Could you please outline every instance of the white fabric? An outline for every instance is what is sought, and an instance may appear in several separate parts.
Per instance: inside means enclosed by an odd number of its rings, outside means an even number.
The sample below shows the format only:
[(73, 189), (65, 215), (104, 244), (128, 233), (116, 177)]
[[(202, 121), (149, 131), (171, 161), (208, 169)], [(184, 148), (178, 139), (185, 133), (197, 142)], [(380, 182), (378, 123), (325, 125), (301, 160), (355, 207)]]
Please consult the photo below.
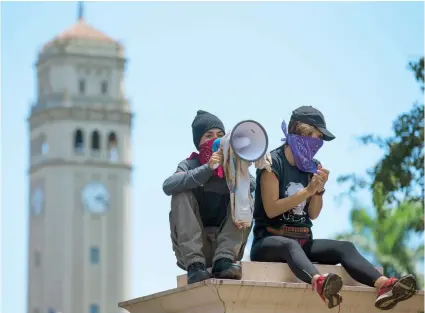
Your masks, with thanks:
[[(249, 227), (252, 225), (253, 215), (253, 208), (254, 208), (252, 196), (250, 190), (250, 184), (249, 167), (253, 164), (239, 159), (233, 151), (230, 144), (230, 132), (221, 139), (221, 148), (224, 156), (223, 165), (225, 176), (230, 193), (230, 198), (233, 220), (238, 227)], [(255, 167), (261, 169), (265, 169), (271, 173), (272, 160), (270, 154), (266, 153), (262, 158), (255, 162)]]

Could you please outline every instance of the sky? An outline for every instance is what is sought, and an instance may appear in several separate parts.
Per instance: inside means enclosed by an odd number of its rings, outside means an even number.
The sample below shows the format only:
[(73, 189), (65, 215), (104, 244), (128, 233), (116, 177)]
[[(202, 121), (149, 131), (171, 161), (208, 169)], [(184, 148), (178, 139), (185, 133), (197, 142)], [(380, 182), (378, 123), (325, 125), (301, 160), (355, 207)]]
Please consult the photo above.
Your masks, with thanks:
[[(315, 238), (332, 238), (335, 234), (350, 230), (349, 214), (352, 206), (349, 201), (339, 201), (335, 198), (346, 188), (335, 181), (339, 175), (355, 172), (361, 174), (376, 163), (383, 152), (374, 147), (363, 147), (355, 138), (368, 132), (387, 137), (391, 132), (392, 121), (401, 113), (409, 110), (413, 102), (423, 97), (413, 76), (407, 69), (408, 62), (424, 55), (424, 5), (420, 2), (328, 3), (242, 2), (175, 3), (157, 2), (91, 2), (84, 5), (87, 22), (124, 43), (129, 61), (126, 76), (126, 96), (130, 99), (135, 116), (132, 140), (134, 169), (133, 173), (132, 268), (132, 297), (138, 297), (176, 287), (176, 275), (183, 273), (177, 268), (169, 237), (168, 214), (171, 200), (162, 192), (162, 181), (175, 171), (176, 165), (194, 151), (190, 125), (198, 109), (206, 110), (220, 117), (228, 129), (243, 119), (254, 119), (265, 127), (269, 136), (270, 150), (278, 146), (283, 135), (280, 129), (281, 120), (288, 120), (293, 109), (302, 105), (311, 105), (323, 111), (329, 128), (337, 138), (323, 146), (316, 157), (331, 171), (321, 215), (314, 223)], [(34, 64), (38, 50), (42, 45), (76, 21), (77, 5), (73, 2), (2, 2), (1, 77), (2, 129), (1, 133), (2, 155), (2, 313), (26, 313), (28, 218), (28, 117), (30, 105), (36, 98)], [(360, 204), (370, 206), (370, 194), (364, 192), (359, 195)]]

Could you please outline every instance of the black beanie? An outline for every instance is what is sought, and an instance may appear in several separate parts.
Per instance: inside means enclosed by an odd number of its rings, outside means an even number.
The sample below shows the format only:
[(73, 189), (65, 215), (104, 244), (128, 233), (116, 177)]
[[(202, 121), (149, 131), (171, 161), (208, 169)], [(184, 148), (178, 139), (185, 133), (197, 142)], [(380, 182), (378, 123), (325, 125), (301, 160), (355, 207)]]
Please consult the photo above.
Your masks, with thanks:
[(202, 110), (198, 110), (193, 122), (192, 125), (193, 141), (197, 149), (199, 149), (199, 143), (203, 135), (210, 129), (217, 128), (225, 132), (224, 126), (221, 120), (216, 116), (212, 114)]

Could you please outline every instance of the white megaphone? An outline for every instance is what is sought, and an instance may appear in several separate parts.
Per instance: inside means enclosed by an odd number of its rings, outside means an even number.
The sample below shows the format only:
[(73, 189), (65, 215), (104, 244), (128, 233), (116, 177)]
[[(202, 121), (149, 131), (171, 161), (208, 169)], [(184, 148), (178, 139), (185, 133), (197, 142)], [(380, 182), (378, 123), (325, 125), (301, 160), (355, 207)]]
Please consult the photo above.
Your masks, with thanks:
[[(242, 160), (249, 162), (255, 162), (260, 159), (266, 154), (268, 146), (268, 136), (263, 126), (257, 122), (252, 120), (246, 120), (240, 122), (232, 129), (230, 137), (230, 144), (236, 156)], [(214, 142), (212, 147), (214, 152), (218, 151), (220, 147), (221, 138), (217, 138)], [(217, 163), (214, 168), (218, 167)]]

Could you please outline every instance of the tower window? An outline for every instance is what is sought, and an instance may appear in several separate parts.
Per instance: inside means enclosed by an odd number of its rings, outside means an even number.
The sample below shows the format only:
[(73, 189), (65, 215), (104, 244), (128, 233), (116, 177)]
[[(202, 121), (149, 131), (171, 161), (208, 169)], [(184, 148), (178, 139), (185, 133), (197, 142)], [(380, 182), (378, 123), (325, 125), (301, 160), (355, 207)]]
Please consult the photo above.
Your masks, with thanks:
[(79, 82), (79, 92), (80, 94), (84, 94), (86, 90), (86, 86), (85, 81), (84, 79), (80, 79)]
[(49, 147), (47, 141), (47, 139), (45, 134), (41, 134), (40, 139), (40, 151), (42, 155), (47, 155), (48, 153)]
[(30, 146), (31, 156), (35, 156), (36, 154), (36, 140), (34, 139), (33, 138), (30, 142)]
[(91, 148), (93, 152), (99, 152), (100, 148), (100, 136), (98, 131), (94, 131), (92, 134), (91, 143)]
[(99, 307), (97, 304), (91, 304), (89, 309), (89, 313), (98, 313), (100, 312)]
[(92, 264), (98, 264), (100, 259), (99, 247), (91, 247), (90, 252), (90, 260)]
[(39, 251), (35, 251), (34, 254), (34, 266), (38, 268), (39, 266), (40, 268), (41, 262), (41, 256)]
[(106, 81), (102, 81), (101, 84), (101, 93), (102, 95), (106, 95), (108, 92), (108, 82)]
[(47, 143), (48, 142), (43, 142), (41, 147), (41, 151), (42, 155), (47, 155), (48, 153), (49, 147)]
[(74, 147), (75, 153), (80, 154), (84, 153), (84, 141), (83, 134), (82, 130), (78, 129), (79, 130), (76, 130), (74, 138)]
[(109, 160), (114, 162), (118, 161), (119, 154), (118, 151), (118, 144), (116, 134), (113, 132), (111, 132), (108, 137), (108, 142), (107, 146), (108, 152), (108, 156)]

